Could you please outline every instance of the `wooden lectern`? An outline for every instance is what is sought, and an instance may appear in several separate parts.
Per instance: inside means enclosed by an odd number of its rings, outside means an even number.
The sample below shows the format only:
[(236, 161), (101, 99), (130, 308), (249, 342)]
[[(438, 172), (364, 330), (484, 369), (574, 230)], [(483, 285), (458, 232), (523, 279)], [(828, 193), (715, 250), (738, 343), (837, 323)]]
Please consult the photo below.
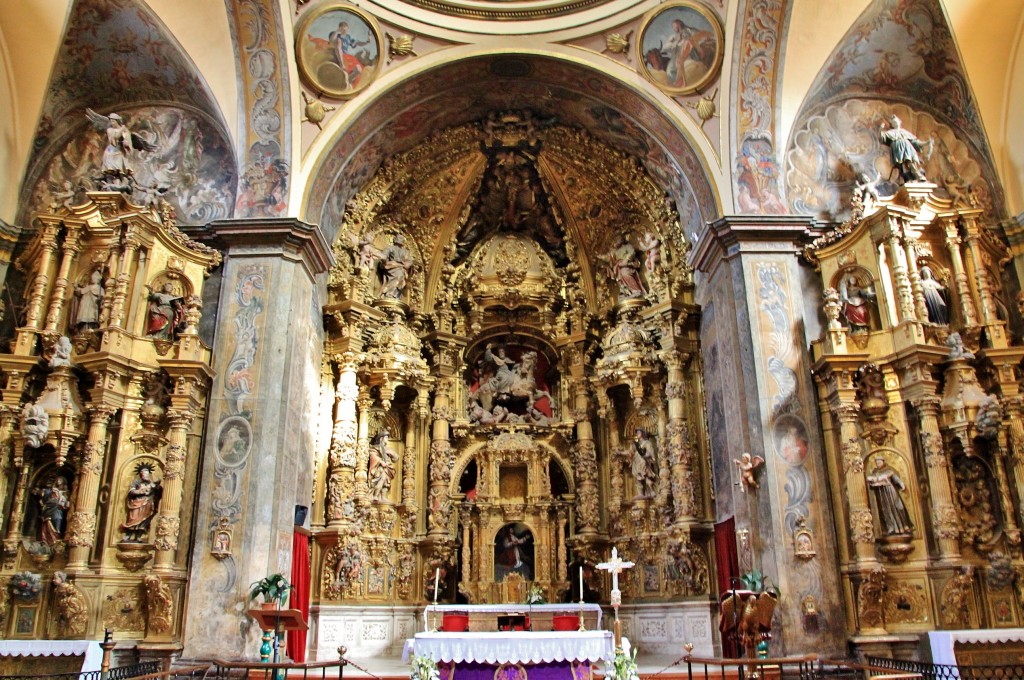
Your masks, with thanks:
[(301, 611), (297, 609), (260, 609), (248, 609), (248, 614), (255, 619), (264, 632), (261, 648), (261, 661), (266, 662), (270, 661), (271, 644), (271, 637), (274, 637), (273, 652), (273, 663), (279, 663), (281, 659), (284, 632), (291, 630), (307, 630), (308, 626), (302, 615)]

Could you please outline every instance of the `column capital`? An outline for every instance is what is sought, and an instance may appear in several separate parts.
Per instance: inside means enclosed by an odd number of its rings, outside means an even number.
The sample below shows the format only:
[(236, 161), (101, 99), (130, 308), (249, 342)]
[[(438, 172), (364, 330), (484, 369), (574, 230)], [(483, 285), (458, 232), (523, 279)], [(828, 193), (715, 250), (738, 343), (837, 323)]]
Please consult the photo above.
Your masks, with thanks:
[(808, 216), (782, 215), (735, 215), (722, 217), (708, 225), (698, 239), (698, 244), (690, 256), (689, 261), (694, 270), (709, 271), (717, 260), (730, 259), (739, 254), (765, 252), (776, 254), (800, 252), (804, 244), (814, 236), (815, 220)]
[[(311, 278), (329, 270), (335, 263), (331, 249), (319, 226), (288, 218), (244, 218), (214, 221), (208, 226), (207, 233), (212, 233), (215, 245), (225, 251), (229, 259), (233, 256), (269, 257), (280, 256), (299, 260)], [(198, 233), (192, 236), (199, 238)]]

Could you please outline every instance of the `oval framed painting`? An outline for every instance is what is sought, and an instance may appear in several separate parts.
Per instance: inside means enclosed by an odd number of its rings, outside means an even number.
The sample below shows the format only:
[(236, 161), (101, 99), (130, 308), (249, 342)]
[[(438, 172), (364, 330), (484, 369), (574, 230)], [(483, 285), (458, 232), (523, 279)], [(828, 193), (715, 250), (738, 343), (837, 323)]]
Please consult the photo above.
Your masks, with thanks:
[(636, 43), (637, 62), (644, 76), (668, 94), (684, 95), (698, 92), (715, 80), (722, 63), (724, 48), (724, 34), (718, 17), (711, 9), (698, 2), (686, 0), (664, 3), (644, 16)]
[(318, 93), (341, 99), (352, 97), (370, 85), (380, 70), (382, 38), (380, 29), (375, 19), (363, 10), (349, 4), (336, 2), (324, 5), (309, 12), (299, 24), (296, 37), (296, 58), (300, 73), (306, 84)]

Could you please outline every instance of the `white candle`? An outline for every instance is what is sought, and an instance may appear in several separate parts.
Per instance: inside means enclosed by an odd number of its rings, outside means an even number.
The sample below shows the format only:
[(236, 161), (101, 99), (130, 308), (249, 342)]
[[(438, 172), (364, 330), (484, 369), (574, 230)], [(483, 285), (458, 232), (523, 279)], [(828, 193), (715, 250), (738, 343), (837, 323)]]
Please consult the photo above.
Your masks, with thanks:
[(434, 604), (437, 604), (438, 597), (439, 579), (440, 570), (441, 569), (437, 568), (435, 574), (434, 600)]
[(583, 567), (581, 566), (579, 570), (580, 595), (580, 601), (582, 602), (584, 599), (583, 573)]

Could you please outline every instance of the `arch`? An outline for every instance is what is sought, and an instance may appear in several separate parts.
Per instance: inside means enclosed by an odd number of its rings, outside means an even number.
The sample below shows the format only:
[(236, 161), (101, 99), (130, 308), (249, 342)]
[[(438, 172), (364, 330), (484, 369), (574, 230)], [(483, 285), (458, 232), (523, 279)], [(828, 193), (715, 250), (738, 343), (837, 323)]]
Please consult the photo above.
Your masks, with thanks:
[(501, 53), (478, 53), (467, 47), (423, 57), (421, 67), (407, 71), (404, 78), (388, 73), (367, 90), (367, 99), (347, 117), (334, 116), (323, 136), (310, 147), (304, 167), (306, 190), (302, 205), (303, 219), (320, 223), (329, 241), (335, 239), (345, 203), (367, 182), (384, 159), (409, 150), (424, 141), (429, 133), (484, 119), (488, 112), (520, 108), (534, 108), (538, 117), (555, 116), (566, 124), (590, 130), (598, 139), (640, 161), (684, 213), (692, 206), (694, 224), (713, 219), (721, 213), (721, 183), (713, 149), (690, 119), (651, 86), (637, 84), (633, 72), (616, 65), (602, 63), (602, 69), (580, 57), (578, 52), (532, 51), (520, 50)]

